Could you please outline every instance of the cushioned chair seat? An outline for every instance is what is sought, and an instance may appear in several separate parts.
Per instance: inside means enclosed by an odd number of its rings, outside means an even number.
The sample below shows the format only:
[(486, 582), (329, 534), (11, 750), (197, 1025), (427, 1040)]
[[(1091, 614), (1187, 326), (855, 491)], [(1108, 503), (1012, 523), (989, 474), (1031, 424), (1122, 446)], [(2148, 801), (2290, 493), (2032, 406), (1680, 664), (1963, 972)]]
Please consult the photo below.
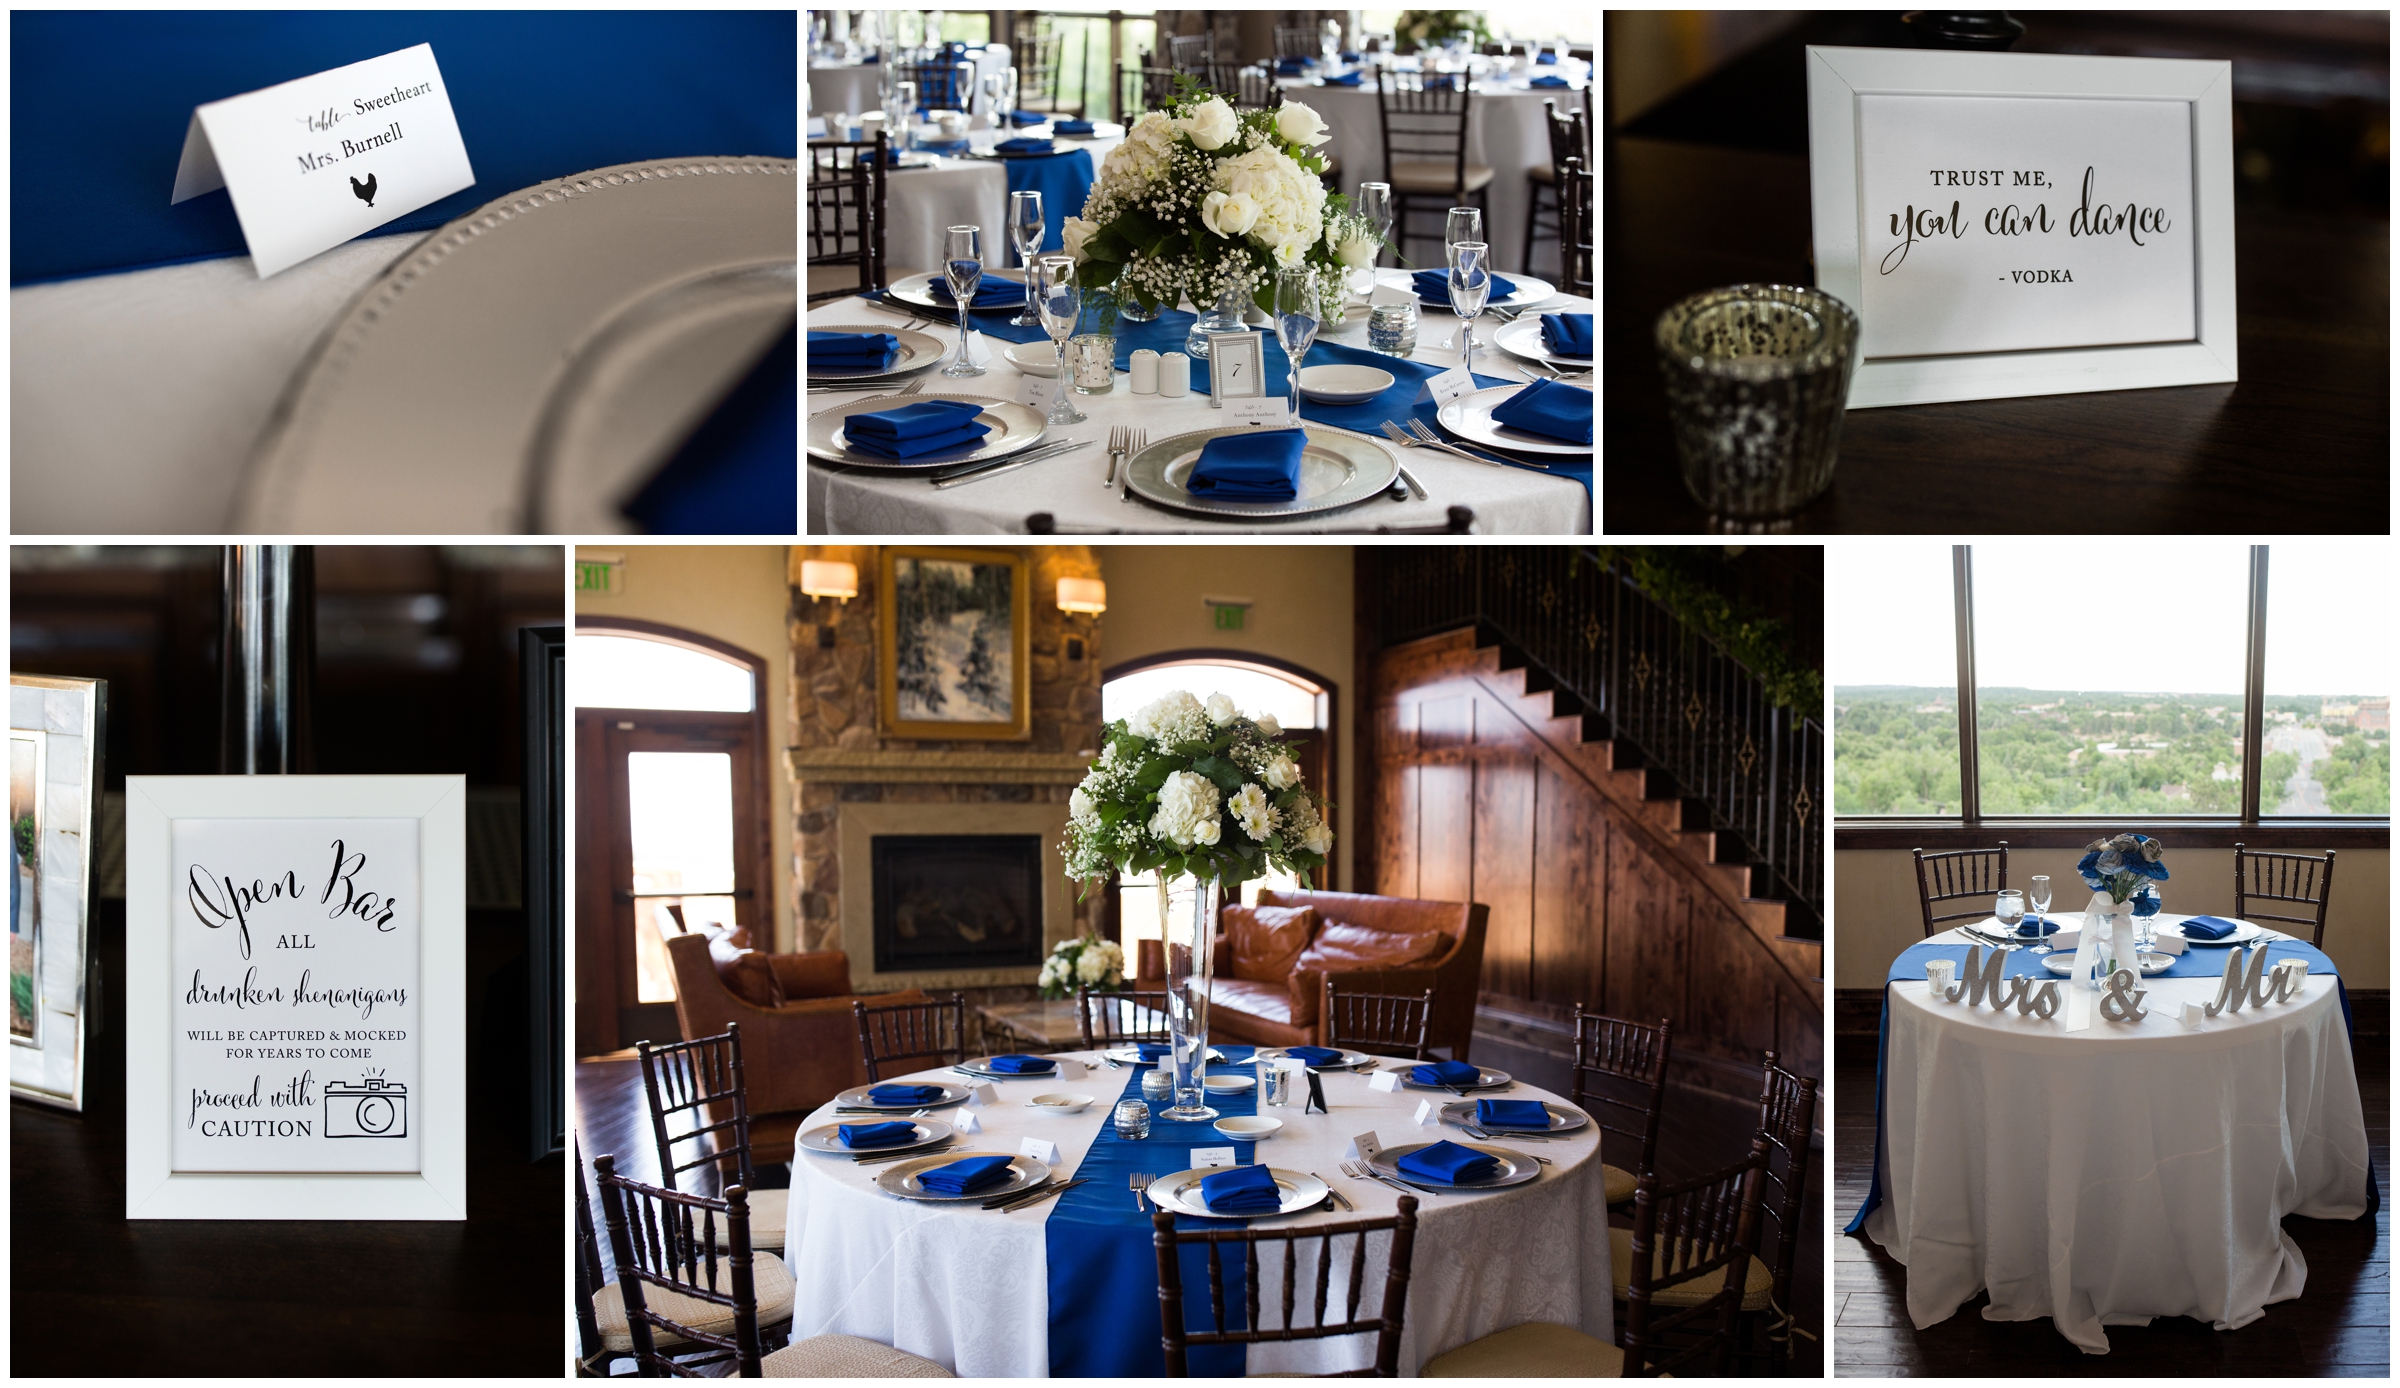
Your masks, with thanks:
[(1622, 1376), (1624, 1352), (1615, 1346), (1571, 1328), (1533, 1321), (1487, 1336), (1426, 1361), (1418, 1371), (1422, 1378), (1589, 1378)]
[(1548, 165), (1536, 165), (1528, 169), (1529, 177), (1538, 182), (1554, 186), (1557, 182), (1555, 169)]
[[(749, 1192), (748, 1199), (753, 1250), (780, 1250), (784, 1249), (789, 1190), (766, 1188)], [(716, 1232), (716, 1243), (719, 1248), (730, 1247), (729, 1229), (719, 1222)]]
[[(1663, 1307), (1697, 1306), (1723, 1288), (1722, 1268), (1703, 1276), (1653, 1290), (1651, 1305)], [(1762, 1260), (1754, 1256), (1749, 1260), (1741, 1308), (1745, 1311), (1762, 1311), (1769, 1307), (1773, 1283), (1773, 1273)], [(1612, 1228), (1610, 1232), (1615, 1295), (1621, 1300), (1627, 1296), (1633, 1259), (1630, 1229)], [(1672, 1271), (1661, 1265), (1659, 1272)]]
[(1210, 990), (1211, 1006), (1229, 1007), (1278, 1026), (1291, 1026), (1291, 999), (1288, 985), (1219, 977), (1212, 980)]
[(762, 1362), (763, 1377), (880, 1378), (941, 1378), (957, 1376), (940, 1363), (869, 1340), (847, 1335), (828, 1334), (809, 1337), (766, 1356)]
[(1471, 164), (1465, 167), (1463, 189), (1455, 182), (1459, 172), (1453, 163), (1443, 162), (1394, 161), (1391, 167), (1390, 182), (1397, 190), (1430, 192), (1457, 190), (1471, 192), (1490, 185), (1496, 173), (1491, 167)]
[(1636, 1192), (1638, 1179), (1634, 1174), (1604, 1163), (1603, 1172), (1605, 1204), (1612, 1207), (1632, 1199)]
[[(732, 1334), (735, 1321), (732, 1308), (670, 1292), (653, 1284), (644, 1284), (645, 1305), (657, 1313), (710, 1334)], [(791, 1273), (778, 1253), (758, 1252), (753, 1254), (752, 1267), (759, 1322), (763, 1326), (791, 1317), (796, 1288)], [(620, 1285), (613, 1280), (594, 1295), (594, 1312), (605, 1348), (630, 1353), (634, 1347), (630, 1321)], [(731, 1291), (730, 1264), (717, 1264), (721, 1290)], [(678, 1335), (670, 1342), (683, 1343)]]

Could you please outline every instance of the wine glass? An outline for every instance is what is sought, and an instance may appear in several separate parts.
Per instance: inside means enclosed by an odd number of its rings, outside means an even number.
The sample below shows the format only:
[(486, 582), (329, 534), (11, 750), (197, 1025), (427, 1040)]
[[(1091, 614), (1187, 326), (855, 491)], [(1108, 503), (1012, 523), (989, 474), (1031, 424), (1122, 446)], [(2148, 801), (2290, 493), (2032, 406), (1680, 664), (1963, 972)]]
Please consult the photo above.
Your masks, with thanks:
[(1373, 226), (1379, 243), (1375, 261), (1369, 266), (1369, 277), (1371, 281), (1373, 265), (1380, 263), (1381, 243), (1387, 238), (1393, 221), (1392, 190), (1390, 183), (1369, 181), (1359, 184), (1354, 209)]
[(1321, 29), (1321, 50), (1324, 69), (1329, 73), (1335, 68), (1340, 50), (1341, 25), (1338, 21), (1330, 18), (1323, 21)]
[(985, 368), (973, 364), (970, 353), (968, 319), (970, 307), (979, 285), (982, 268), (979, 227), (969, 225), (947, 227), (945, 239), (945, 278), (958, 309), (959, 347), (957, 359), (942, 369), (945, 377), (971, 377), (986, 374)]
[[(1008, 229), (1021, 267), (1030, 267), (1033, 257), (1040, 252), (1046, 233), (1046, 224), (1041, 195), (1038, 191), (1020, 191), (1010, 193)], [(1011, 320), (1011, 327), (1038, 326), (1039, 320), (1029, 295), (1017, 318)]]
[(1304, 357), (1317, 336), (1321, 323), (1317, 276), (1312, 267), (1301, 265), (1278, 270), (1275, 295), (1275, 316), (1278, 335), (1289, 359), (1291, 380), (1292, 422), (1295, 427), (1300, 423), (1300, 373)]
[[(2024, 894), (2014, 888), (1998, 892), (1995, 908), (1995, 917), (2004, 928), (2004, 934), (2015, 936), (2025, 916), (2026, 904)], [(2003, 949), (2015, 949), (2015, 945), (2011, 943)]]
[(1479, 241), (1462, 241), (1450, 246), (1449, 298), (1454, 312), (1462, 321), (1462, 365), (1472, 377), (1473, 323), (1483, 310), (1490, 289), (1489, 246)]
[(1034, 261), (1029, 273), (1029, 293), (1037, 304), (1041, 325), (1053, 342), (1059, 367), (1058, 386), (1045, 420), (1048, 424), (1063, 425), (1085, 422), (1086, 417), (1074, 409), (1067, 386), (1067, 343), (1079, 320), (1082, 294), (1076, 280), (1076, 262), (1067, 255), (1044, 255)]
[(1462, 242), (1483, 242), (1481, 209), (1474, 207), (1451, 207), (1447, 213), (1444, 241), (1447, 248)]
[(2037, 927), (2041, 932), (2032, 951), (2037, 955), (2050, 953), (2046, 916), (2052, 901), (2051, 879), (2045, 875), (2035, 875), (2030, 880), (2029, 898), (2033, 912), (2037, 918)]

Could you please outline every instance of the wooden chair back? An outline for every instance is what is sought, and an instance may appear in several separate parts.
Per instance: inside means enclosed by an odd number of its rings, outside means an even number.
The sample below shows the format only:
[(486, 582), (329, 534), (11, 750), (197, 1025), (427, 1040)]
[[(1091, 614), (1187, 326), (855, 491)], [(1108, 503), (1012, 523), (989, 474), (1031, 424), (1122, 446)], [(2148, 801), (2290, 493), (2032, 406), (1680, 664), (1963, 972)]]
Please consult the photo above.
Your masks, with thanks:
[(892, 1063), (907, 1061), (932, 1061), (956, 1065), (965, 1060), (964, 995), (955, 993), (945, 999), (870, 1007), (864, 1001), (853, 1001), (862, 1057), (870, 1084), (882, 1081), (886, 1064), (892, 1064), (893, 1073), (904, 1073), (927, 1066)]
[(1604, 1150), (1612, 1134), (1636, 1153), (1622, 1168), (1639, 1177), (1653, 1173), (1672, 1041), (1670, 1018), (1651, 1025), (1585, 1012), (1579, 1004), (1574, 1015), (1576, 1034), (1571, 1098), (1601, 1130)]
[(1166, 992), (1094, 992), (1080, 985), (1076, 992), (1077, 1014), (1083, 1049), (1169, 1040)]
[(1431, 988), (1416, 996), (1344, 991), (1339, 987), (1334, 974), (1325, 974), (1322, 1007), (1322, 1045), (1411, 1057), (1421, 1062), (1433, 1059), (1428, 1040), (1434, 992)]
[(1569, 159), (1582, 160), (1587, 169), (1592, 155), (1587, 111), (1580, 109), (1561, 115), (1554, 99), (1545, 99), (1543, 103), (1554, 172), (1562, 175)]
[(1593, 293), (1593, 179), (1580, 157), (1569, 157), (1562, 166), (1557, 187), (1559, 201), (1562, 256), (1562, 277), (1560, 287), (1563, 292), (1590, 297)]
[[(751, 1189), (756, 1186), (738, 1023), (730, 1023), (723, 1034), (670, 1043), (637, 1041), (646, 1101), (662, 1172), (669, 1188), (678, 1188), (684, 1171), (714, 1165), (720, 1186), (731, 1180)], [(688, 1114), (693, 1122), (689, 1131), (672, 1133), (671, 1116)], [(695, 1143), (695, 1154), (688, 1160), (677, 1160), (677, 1143)]]
[[(743, 1377), (760, 1377), (762, 1354), (746, 1187), (728, 1186), (723, 1199), (700, 1196), (638, 1182), (616, 1174), (613, 1156), (603, 1155), (595, 1162), (622, 1296), (642, 1376), (705, 1376), (703, 1368), (732, 1362)], [(657, 1308), (665, 1303), (652, 1291), (730, 1309), (735, 1321), (730, 1336), (678, 1321)], [(677, 1358), (703, 1346), (718, 1352), (689, 1359)], [(724, 1227), (726, 1248), (719, 1248), (718, 1227)], [(673, 1351), (661, 1351), (662, 1337)]]
[[(2251, 851), (2237, 841), (2234, 853), (2235, 877), (2235, 916), (2239, 919), (2309, 927), (2311, 943), (2321, 950), (2336, 852), (2330, 849), (2320, 856), (2298, 853)], [(2261, 910), (2254, 904), (2261, 901), (2290, 904), (2308, 908), (2301, 914), (2283, 914)]]
[[(1733, 1166), (1674, 1185), (1662, 1185), (1654, 1174), (1643, 1173), (1636, 1188), (1627, 1293), (1628, 1315), (1623, 1334), (1624, 1376), (1664, 1375), (1706, 1355), (1708, 1366), (1685, 1371), (1685, 1375), (1726, 1376), (1736, 1339), (1737, 1323), (1751, 1259), (1756, 1254), (1762, 1182), (1768, 1158), (1765, 1141), (1754, 1141), (1750, 1155)], [(1703, 1300), (1660, 1316), (1652, 1298), (1663, 1288), (1711, 1277), (1723, 1269), (1720, 1289)], [(1713, 1315), (1715, 1324), (1671, 1351), (1665, 1347), (1672, 1331), (1679, 1342)]]
[[(1930, 938), (1953, 921), (1985, 919), (1993, 914), (1996, 894), (2008, 887), (2008, 845), (2000, 840), (1995, 848), (1931, 853), (1913, 848), (1925, 937)], [(1936, 908), (1942, 902), (1975, 899), (1976, 903), (1967, 909), (1938, 914)]]
[(1115, 68), (1121, 117), (1128, 123), (1146, 111), (1163, 108), (1172, 95), (1178, 70), (1141, 64), (1130, 66), (1120, 64)]
[(1168, 41), (1170, 65), (1175, 71), (1192, 73), (1198, 75), (1213, 56), (1211, 35), (1205, 34), (1170, 36)]
[[(807, 265), (857, 265), (859, 282), (856, 288), (837, 288), (810, 294), (810, 303), (874, 292), (886, 287), (888, 274), (886, 181), (889, 152), (889, 134), (879, 130), (872, 141), (810, 141), (805, 190), (807, 209)], [(681, 928), (680, 907), (668, 908), (677, 912), (677, 925)]]
[(1268, 68), (1228, 61), (1212, 60), (1205, 64), (1205, 83), (1238, 111), (1277, 110), (1284, 104), (1285, 93)]
[(1019, 74), (1018, 102), (1021, 109), (1034, 109), (1034, 100), (1042, 100), (1045, 109), (1055, 112), (1061, 109), (1064, 66), (1062, 59), (1065, 34), (1057, 32), (1034, 34), (1024, 40), (1016, 58)]
[(1449, 86), (1426, 86), (1426, 76), (1381, 68), (1377, 79), (1386, 173), (1395, 162), (1452, 165), (1453, 187), (1464, 190), (1467, 142), (1466, 133), (1471, 95), (1463, 73)]
[(574, 1273), (575, 1311), (580, 1347), (577, 1376), (611, 1377), (614, 1364), (623, 1355), (607, 1349), (598, 1326), (594, 1298), (608, 1280), (600, 1262), (598, 1237), (591, 1211), (585, 1163), (580, 1151), (580, 1134), (573, 1140), (576, 1181), (575, 1199), (576, 1239)]
[(1791, 1073), (1780, 1066), (1775, 1051), (1764, 1055), (1764, 1079), (1758, 1141), (1765, 1143), (1767, 1161), (1762, 1173), (1761, 1232), (1756, 1254), (1767, 1262), (1774, 1276), (1767, 1334), (1774, 1357), (1788, 1364), (1792, 1356), (1793, 1299), (1791, 1291), (1807, 1213), (1805, 1201), (1818, 1081)]
[(961, 60), (939, 59), (928, 62), (902, 63), (895, 79), (917, 83), (918, 110), (969, 110), (974, 96), (975, 69), (972, 63)]
[[(1339, 1376), (1396, 1377), (1412, 1259), (1418, 1202), (1411, 1196), (1399, 1197), (1394, 1216), (1299, 1228), (1253, 1227), (1180, 1231), (1172, 1212), (1158, 1211), (1152, 1217), (1158, 1265), (1159, 1299), (1167, 1377), (1188, 1377), (1187, 1346), (1304, 1340), (1370, 1333), (1378, 1335), (1375, 1367)], [(1209, 1302), (1216, 1331), (1189, 1331), (1186, 1327), (1181, 1247), (1188, 1244), (1205, 1244)], [(1265, 1329), (1259, 1314), (1259, 1244), (1282, 1243), (1282, 1328)], [(1229, 1243), (1242, 1246), (1248, 1330), (1227, 1330), (1222, 1248)], [(1368, 1255), (1368, 1234), (1387, 1231), (1391, 1234), (1380, 1314), (1360, 1318)], [(1299, 1328), (1295, 1321), (1296, 1293), (1303, 1279), (1298, 1267), (1297, 1248), (1303, 1240), (1317, 1243), (1313, 1325)], [(1351, 1240), (1343, 1319), (1327, 1323), (1336, 1239)]]
[(1313, 26), (1293, 26), (1275, 25), (1273, 31), (1276, 57), (1321, 57), (1321, 30)]

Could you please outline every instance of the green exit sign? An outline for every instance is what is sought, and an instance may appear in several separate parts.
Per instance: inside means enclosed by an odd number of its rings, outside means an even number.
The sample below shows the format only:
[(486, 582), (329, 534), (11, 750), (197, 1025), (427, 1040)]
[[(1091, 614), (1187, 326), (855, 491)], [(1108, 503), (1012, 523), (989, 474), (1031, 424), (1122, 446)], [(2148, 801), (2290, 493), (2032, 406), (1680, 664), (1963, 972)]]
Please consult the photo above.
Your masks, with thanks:
[(1219, 630), (1241, 630), (1244, 625), (1246, 608), (1232, 605), (1220, 605), (1212, 608), (1214, 627)]
[(601, 595), (621, 595), (625, 590), (625, 560), (623, 556), (592, 556), (578, 555), (575, 561), (575, 588), (578, 593), (591, 593)]

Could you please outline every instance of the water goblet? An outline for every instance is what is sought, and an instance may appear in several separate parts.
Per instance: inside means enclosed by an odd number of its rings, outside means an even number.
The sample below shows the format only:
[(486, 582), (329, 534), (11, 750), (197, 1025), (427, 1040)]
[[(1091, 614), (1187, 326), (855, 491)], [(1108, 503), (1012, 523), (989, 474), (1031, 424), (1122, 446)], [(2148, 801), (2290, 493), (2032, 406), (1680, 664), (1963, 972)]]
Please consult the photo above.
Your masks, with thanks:
[(945, 278), (958, 309), (959, 343), (957, 358), (941, 371), (945, 377), (972, 377), (986, 374), (985, 369), (973, 363), (970, 350), (968, 314), (979, 284), (982, 270), (979, 226), (947, 227), (945, 239)]
[[(2013, 889), (1998, 892), (1995, 907), (1995, 917), (2003, 927), (2006, 934), (2014, 936), (2024, 918), (2026, 906), (2023, 892)], [(2012, 942), (2003, 948), (2013, 950), (2017, 946)]]
[(1066, 370), (1068, 341), (1079, 321), (1082, 294), (1076, 280), (1076, 262), (1066, 255), (1044, 255), (1035, 260), (1029, 272), (1028, 285), (1044, 329), (1053, 342), (1061, 374), (1046, 420), (1051, 425), (1081, 424), (1087, 418), (1073, 408)]
[(1292, 422), (1295, 427), (1300, 423), (1300, 372), (1305, 355), (1313, 343), (1321, 326), (1321, 307), (1318, 301), (1318, 277), (1312, 266), (1300, 265), (1278, 270), (1275, 297), (1275, 313), (1278, 336), (1289, 358), (1292, 411)]
[[(1020, 191), (1009, 194), (1009, 234), (1021, 268), (1028, 268), (1040, 250), (1046, 234), (1046, 223), (1041, 194), (1037, 191)], [(1030, 294), (1019, 315), (1011, 321), (1011, 327), (1037, 326), (1039, 322)]]
[[(2045, 875), (2035, 875), (2030, 880), (2031, 889), (2029, 895), (2030, 905), (2039, 922), (2046, 926), (2046, 916), (2052, 902), (2051, 879)], [(2050, 953), (2047, 928), (2043, 930), (2031, 952), (2039, 955)]]
[(1485, 306), (1490, 288), (1489, 246), (1479, 241), (1462, 241), (1450, 246), (1449, 298), (1454, 312), (1462, 321), (1462, 364), (1472, 376), (1473, 324)]

